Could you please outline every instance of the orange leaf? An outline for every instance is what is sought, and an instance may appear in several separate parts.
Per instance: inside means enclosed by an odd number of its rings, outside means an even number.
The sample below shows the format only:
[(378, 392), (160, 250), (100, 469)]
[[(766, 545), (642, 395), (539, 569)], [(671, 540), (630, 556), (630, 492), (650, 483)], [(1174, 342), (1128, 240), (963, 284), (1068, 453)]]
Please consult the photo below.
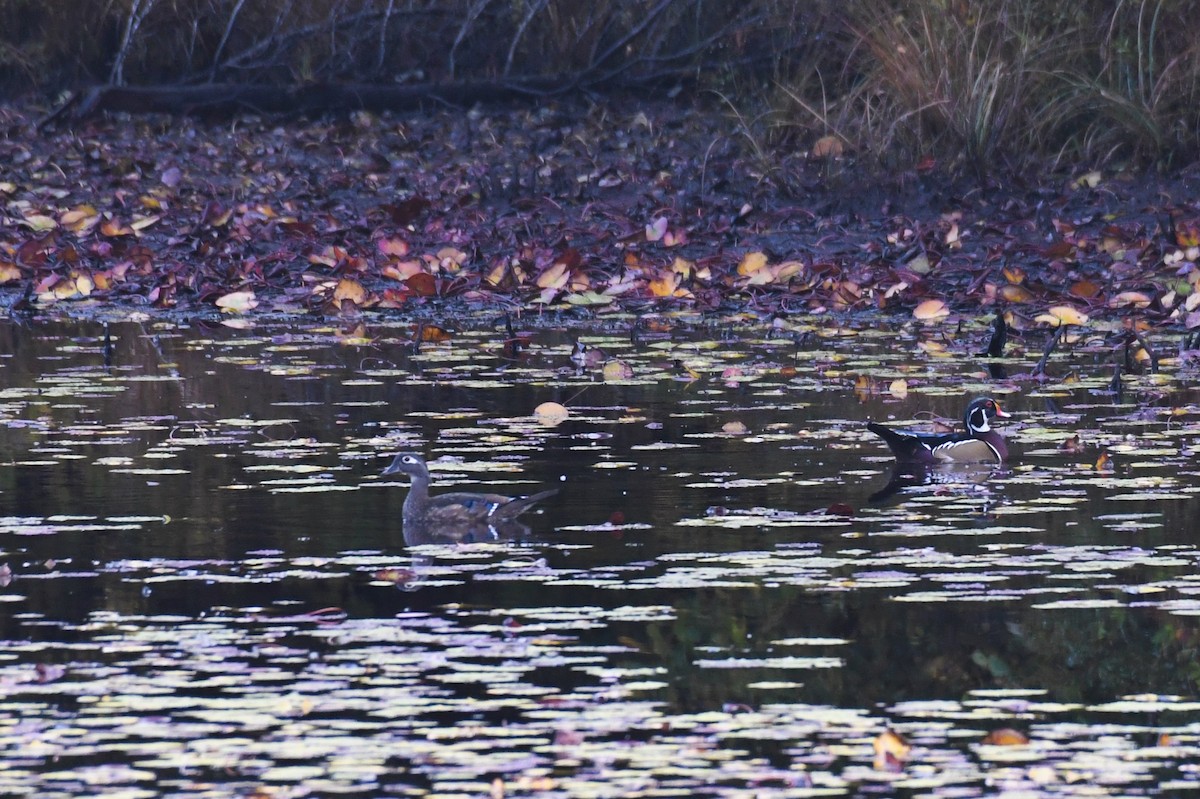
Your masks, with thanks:
[(949, 310), (944, 301), (935, 298), (927, 300), (921, 303), (914, 309), (913, 314), (914, 318), (920, 320), (931, 320), (944, 317), (949, 314)]
[(538, 422), (544, 425), (553, 426), (558, 424), (565, 420), (569, 417), (569, 410), (563, 405), (556, 402), (549, 401), (542, 403), (535, 408), (533, 415)]
[(893, 730), (887, 729), (873, 740), (873, 747), (875, 754), (874, 765), (877, 770), (886, 771), (898, 771), (902, 769), (911, 751), (911, 745), (906, 738)]
[(1102, 292), (1102, 287), (1097, 283), (1093, 281), (1084, 279), (1076, 282), (1069, 288), (1069, 293), (1074, 296), (1083, 299), (1092, 299), (1098, 296)]
[(101, 226), (101, 234), (107, 237), (112, 238), (135, 234), (132, 229), (116, 220), (108, 219)]
[(420, 296), (433, 296), (437, 294), (437, 279), (427, 273), (422, 272), (413, 275), (404, 281), (407, 286), (416, 294)]
[(1192, 223), (1177, 224), (1175, 231), (1176, 241), (1179, 246), (1186, 248), (1200, 246), (1200, 227)]
[(338, 281), (333, 294), (333, 300), (338, 303), (344, 300), (349, 300), (359, 306), (363, 305), (367, 298), (367, 291), (358, 281), (348, 278), (343, 278)]
[(665, 297), (672, 296), (679, 285), (682, 276), (678, 273), (669, 271), (664, 271), (659, 273), (656, 277), (649, 282), (648, 288), (653, 296), (660, 297)]
[(982, 744), (1006, 746), (1025, 745), (1029, 743), (1030, 739), (1023, 733), (1017, 730), (1010, 728), (1002, 728), (991, 731), (982, 741)]
[(843, 144), (836, 136), (828, 135), (820, 138), (814, 143), (810, 152), (812, 157), (817, 158), (837, 158), (842, 156), (843, 152)]
[(1143, 292), (1131, 291), (1126, 291), (1119, 294), (1109, 300), (1109, 306), (1115, 308), (1129, 306), (1136, 308), (1143, 308), (1149, 305), (1152, 301), (1150, 297)]
[(414, 332), (414, 340), (422, 342), (433, 343), (441, 343), (451, 339), (451, 333), (435, 325), (427, 324), (419, 324)]
[(381, 275), (400, 281), (404, 281), (417, 274), (425, 273), (424, 262), (417, 260), (405, 260), (386, 265), (381, 270)]
[(1002, 287), (998, 292), (1000, 297), (1008, 302), (1017, 303), (1025, 303), (1033, 300), (1033, 295), (1021, 285), (1009, 284)]

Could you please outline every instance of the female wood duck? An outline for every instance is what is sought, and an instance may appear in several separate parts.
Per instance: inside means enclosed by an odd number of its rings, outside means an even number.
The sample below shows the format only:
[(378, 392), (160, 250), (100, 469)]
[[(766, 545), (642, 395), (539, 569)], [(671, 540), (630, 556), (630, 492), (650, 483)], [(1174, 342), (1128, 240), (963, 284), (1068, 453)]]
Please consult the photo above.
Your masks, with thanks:
[(968, 405), (964, 415), (965, 432), (937, 434), (893, 430), (873, 422), (867, 422), (868, 429), (883, 438), (898, 460), (929, 464), (944, 462), (1003, 462), (1009, 454), (1003, 438), (990, 425), (992, 418), (1009, 418), (1010, 414), (1003, 411), (997, 401), (991, 398), (977, 398)]
[(501, 537), (505, 529), (516, 524), (516, 518), (539, 501), (557, 493), (557, 488), (522, 497), (512, 498), (503, 495), (465, 492), (453, 492), (431, 497), (429, 493), (430, 476), (425, 459), (418, 453), (399, 453), (381, 476), (403, 473), (411, 476), (411, 485), (403, 505), (403, 523), (406, 540), (411, 536), (450, 535), (460, 537), (475, 535)]

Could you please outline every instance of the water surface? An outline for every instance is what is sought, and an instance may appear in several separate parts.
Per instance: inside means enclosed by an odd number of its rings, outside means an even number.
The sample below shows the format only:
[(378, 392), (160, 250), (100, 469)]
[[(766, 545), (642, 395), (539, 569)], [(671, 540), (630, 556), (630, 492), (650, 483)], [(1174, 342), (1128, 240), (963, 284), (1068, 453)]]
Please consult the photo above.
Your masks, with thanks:
[[(749, 318), (711, 328), (689, 316), (665, 319), (631, 339), (628, 319), (582, 330), (534, 324), (518, 354), (488, 318), (414, 348), (411, 322), (344, 327), (260, 322), (248, 329), (146, 322), (5, 324), (1, 329), (0, 585), (4, 629), (0, 657), (0, 791), (60, 795), (453, 795), (559, 793), (566, 795), (862, 795), (890, 782), (920, 793), (982, 794), (997, 787), (1065, 793), (1163, 793), (1195, 785), (1198, 614), (1196, 441), (1200, 428), (1194, 365), (1168, 358), (1160, 375), (1127, 376), (1120, 396), (1110, 392), (1110, 349), (1098, 332), (1056, 354), (1048, 381), (1027, 376), (1041, 351), (1036, 339), (996, 377), (969, 356), (979, 342), (947, 331), (818, 325), (777, 334)], [(400, 517), (405, 481), (377, 477), (392, 453), (420, 449), (433, 463), (435, 488), (521, 494), (559, 486), (516, 540), (406, 541)], [(1005, 466), (941, 469), (881, 500), (893, 462), (864, 420), (956, 419), (970, 396), (995, 395), (1015, 417), (1005, 430), (1016, 457)], [(580, 371), (567, 357), (579, 334), (633, 370), (632, 377), (606, 381), (600, 365)], [(897, 762), (880, 762), (871, 745), (887, 727), (905, 733), (914, 748)], [(552, 426), (532, 414), (546, 400), (566, 404), (571, 417)], [(983, 736), (1000, 727), (1023, 731), (1029, 744), (993, 746)]]

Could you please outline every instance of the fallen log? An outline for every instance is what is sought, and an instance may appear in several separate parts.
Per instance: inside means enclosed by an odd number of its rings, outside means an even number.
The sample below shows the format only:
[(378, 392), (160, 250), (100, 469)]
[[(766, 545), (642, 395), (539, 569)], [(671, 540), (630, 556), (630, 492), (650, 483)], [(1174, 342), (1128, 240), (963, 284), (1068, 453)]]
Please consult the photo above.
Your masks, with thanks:
[(470, 106), (482, 102), (505, 102), (567, 92), (575, 86), (569, 78), (552, 77), (510, 82), (470, 82), (439, 84), (435, 83), (404, 85), (349, 83), (320, 83), (289, 85), (267, 85), (214, 83), (189, 85), (127, 86), (102, 85), (77, 93), (38, 123), (40, 127), (61, 117), (77, 121), (102, 112), (222, 115), (251, 113), (272, 114), (322, 114), (366, 110), (375, 112), (414, 110), (431, 103), (460, 107)]

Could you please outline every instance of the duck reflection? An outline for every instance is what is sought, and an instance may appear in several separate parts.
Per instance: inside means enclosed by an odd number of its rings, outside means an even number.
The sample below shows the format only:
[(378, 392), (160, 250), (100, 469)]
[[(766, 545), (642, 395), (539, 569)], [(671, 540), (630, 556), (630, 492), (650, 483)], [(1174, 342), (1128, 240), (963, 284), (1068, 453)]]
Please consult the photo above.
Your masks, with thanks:
[(883, 503), (906, 490), (934, 485), (945, 486), (954, 493), (961, 493), (967, 489), (974, 490), (983, 484), (996, 470), (994, 466), (982, 464), (970, 465), (936, 465), (911, 462), (896, 462), (886, 484), (868, 496), (869, 502), (874, 504)]
[[(429, 545), (453, 545), (508, 541), (513, 542), (527, 540), (531, 535), (530, 527), (517, 519), (540, 501), (556, 494), (559, 489), (551, 489), (522, 497), (509, 497), (492, 493), (452, 492), (433, 496), (429, 495), (430, 477), (426, 460), (419, 453), (405, 452), (397, 455), (381, 475), (406, 474), (412, 479), (402, 510), (402, 530), (405, 544), (410, 547)], [(432, 569), (432, 560), (428, 555), (414, 554), (411, 578), (398, 585), (406, 590), (415, 590), (423, 581), (422, 577)]]

